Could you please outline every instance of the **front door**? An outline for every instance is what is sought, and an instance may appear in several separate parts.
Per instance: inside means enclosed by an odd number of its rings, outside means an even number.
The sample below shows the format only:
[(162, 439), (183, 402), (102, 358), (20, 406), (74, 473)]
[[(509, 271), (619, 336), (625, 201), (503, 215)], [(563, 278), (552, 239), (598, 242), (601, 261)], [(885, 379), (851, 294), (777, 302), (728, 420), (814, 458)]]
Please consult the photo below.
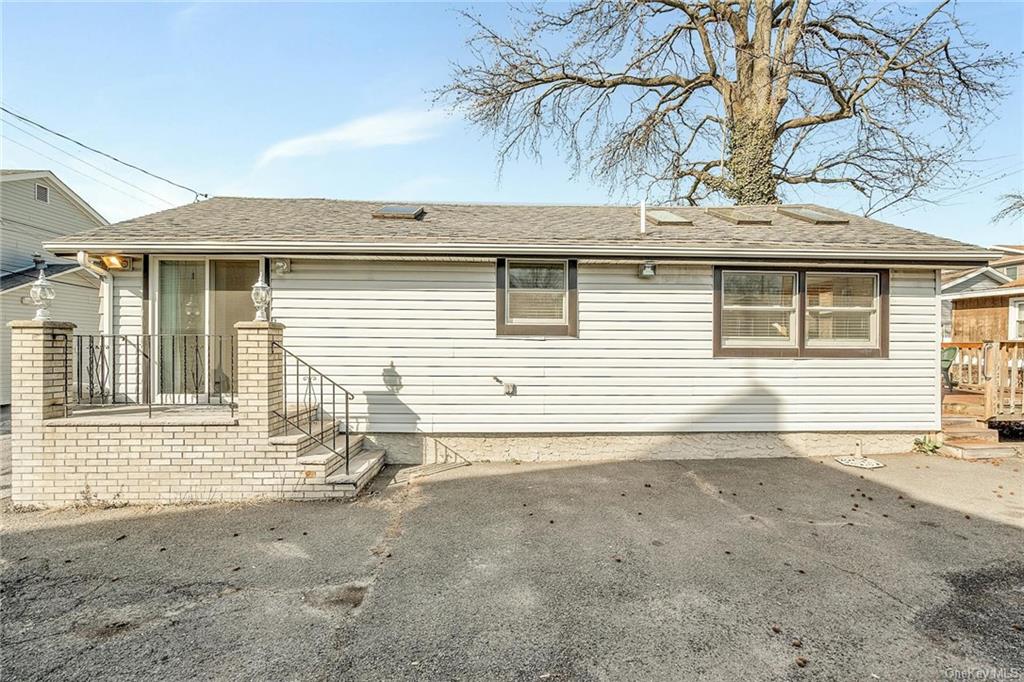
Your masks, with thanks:
[(156, 390), (161, 402), (184, 403), (221, 402), (233, 392), (235, 337), (234, 323), (253, 318), (253, 307), (248, 292), (258, 276), (260, 261), (256, 259), (166, 259), (158, 262), (157, 290), (157, 327), (152, 354), (155, 361)]

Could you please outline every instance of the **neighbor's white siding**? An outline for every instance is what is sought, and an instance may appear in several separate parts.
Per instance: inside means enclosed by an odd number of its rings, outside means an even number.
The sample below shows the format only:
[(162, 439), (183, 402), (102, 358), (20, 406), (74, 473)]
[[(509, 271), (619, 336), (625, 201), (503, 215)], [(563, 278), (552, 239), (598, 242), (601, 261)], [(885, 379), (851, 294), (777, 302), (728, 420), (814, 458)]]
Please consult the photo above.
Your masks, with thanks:
[[(21, 270), (33, 266), (33, 253), (39, 253), (52, 262), (56, 257), (42, 249), (42, 243), (54, 240), (60, 236), (94, 228), (99, 224), (70, 200), (52, 183), (45, 179), (19, 179), (0, 182), (0, 270), (6, 273)], [(46, 185), (49, 189), (49, 203), (35, 200), (35, 184)]]
[[(896, 271), (892, 272), (890, 355), (888, 359), (716, 359), (712, 357), (712, 272), (709, 266), (660, 266), (655, 280), (638, 280), (633, 266), (579, 266), (579, 338), (515, 338), (495, 336), (494, 263), (438, 263), (292, 260), (292, 273), (273, 276), (274, 318), (286, 325), (286, 346), (356, 394), (353, 410), (359, 428), (372, 432), (561, 432), (935, 430), (939, 427), (938, 361), (939, 319), (934, 271)], [(501, 382), (516, 383), (518, 394), (505, 397)]]
[[(7, 274), (33, 267), (33, 254), (40, 253), (49, 263), (59, 260), (42, 248), (42, 243), (72, 233), (95, 228), (99, 223), (72, 201), (49, 179), (8, 179), (0, 182), (0, 272)], [(73, 322), (78, 326), (76, 333), (97, 333), (101, 327), (98, 280), (80, 272), (53, 277), (55, 282), (74, 283), (79, 287), (56, 285), (57, 296), (51, 308), (53, 319)], [(10, 320), (31, 318), (35, 312), (34, 307), (21, 303), (21, 299), (29, 294), (27, 286), (2, 293), (0, 341), (0, 404), (8, 404), (10, 400), (10, 330), (6, 325)], [(49, 202), (35, 200), (35, 184), (46, 185), (49, 190)]]
[[(98, 309), (101, 302), (98, 293), (98, 283), (96, 279), (80, 271), (75, 271), (51, 277), (56, 295), (51, 305), (51, 317), (55, 320), (75, 322), (75, 334), (96, 334), (100, 333)], [(11, 320), (33, 319), (36, 309), (29, 299), (29, 286), (24, 286), (3, 292), (0, 296), (0, 374), (0, 404), (9, 404), (11, 399), (10, 351), (11, 345), (11, 331), (7, 324)]]

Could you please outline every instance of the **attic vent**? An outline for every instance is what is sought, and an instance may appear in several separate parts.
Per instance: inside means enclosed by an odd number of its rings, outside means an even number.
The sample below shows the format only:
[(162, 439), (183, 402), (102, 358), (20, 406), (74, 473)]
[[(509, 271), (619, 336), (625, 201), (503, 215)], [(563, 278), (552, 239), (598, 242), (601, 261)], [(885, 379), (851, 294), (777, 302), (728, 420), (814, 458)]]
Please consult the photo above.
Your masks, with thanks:
[(684, 218), (673, 212), (666, 210), (659, 210), (655, 209), (646, 211), (646, 216), (649, 221), (656, 225), (693, 225), (692, 221)]
[(751, 212), (736, 208), (706, 208), (708, 214), (738, 225), (771, 225), (771, 219), (759, 216)]
[(35, 199), (45, 203), (49, 203), (49, 189), (47, 186), (40, 184), (35, 184)]
[(372, 218), (383, 219), (393, 219), (420, 220), (425, 214), (425, 209), (421, 207), (390, 205), (386, 205), (378, 209), (372, 213)]
[(779, 214), (812, 224), (819, 225), (831, 225), (848, 224), (849, 220), (843, 217), (830, 214), (810, 208), (802, 207), (780, 207), (776, 210)]

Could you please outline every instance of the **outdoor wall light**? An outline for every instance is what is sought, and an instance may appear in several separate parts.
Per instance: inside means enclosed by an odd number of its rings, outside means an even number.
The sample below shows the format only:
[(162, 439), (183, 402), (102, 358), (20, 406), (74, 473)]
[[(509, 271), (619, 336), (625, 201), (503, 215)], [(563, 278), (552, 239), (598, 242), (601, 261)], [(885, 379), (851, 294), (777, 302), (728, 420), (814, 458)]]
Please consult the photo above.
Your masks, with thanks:
[(44, 269), (40, 269), (38, 278), (30, 289), (30, 296), (37, 309), (34, 320), (39, 321), (45, 321), (50, 319), (50, 313), (49, 308), (55, 296), (55, 291), (53, 286), (46, 278)]
[(652, 261), (646, 261), (639, 265), (638, 272), (638, 277), (642, 279), (650, 279), (656, 277), (656, 264)]
[(256, 309), (255, 321), (268, 321), (268, 311), (271, 298), (271, 289), (265, 282), (261, 271), (257, 282), (252, 286), (251, 297)]
[(104, 266), (109, 270), (128, 271), (132, 270), (132, 259), (126, 256), (112, 255), (105, 255), (101, 257)]

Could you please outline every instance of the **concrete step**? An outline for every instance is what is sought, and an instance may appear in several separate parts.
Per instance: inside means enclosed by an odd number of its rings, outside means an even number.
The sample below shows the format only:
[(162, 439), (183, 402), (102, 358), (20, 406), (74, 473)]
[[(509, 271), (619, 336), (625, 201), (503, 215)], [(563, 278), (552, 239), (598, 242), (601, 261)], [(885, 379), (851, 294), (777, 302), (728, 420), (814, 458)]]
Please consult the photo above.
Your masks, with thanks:
[(1012, 457), (1016, 455), (1015, 448), (995, 443), (989, 440), (970, 438), (954, 438), (945, 441), (938, 451), (943, 454), (961, 459), (983, 459)]
[(341, 487), (346, 488), (356, 493), (363, 489), (384, 467), (386, 450), (379, 448), (361, 450), (355, 457), (350, 460), (348, 473), (344, 473), (344, 466), (339, 467), (337, 472), (327, 477), (326, 482)]
[(944, 440), (959, 439), (963, 439), (982, 440), (992, 442), (999, 442), (999, 435), (998, 431), (984, 427), (956, 426), (952, 426), (948, 427), (944, 425), (942, 432)]
[[(317, 447), (304, 454), (297, 457), (296, 461), (303, 465), (316, 466), (328, 466), (334, 458), (341, 459), (341, 455), (322, 445), (317, 444)], [(354, 457), (360, 453), (363, 447), (363, 434), (350, 434), (349, 441), (349, 448), (350, 458)], [(339, 452), (343, 451), (344, 447), (344, 442), (343, 437), (339, 437), (338, 448)]]
[(313, 439), (306, 431), (326, 440), (330, 438), (331, 430), (337, 427), (337, 422), (334, 420), (325, 420), (323, 421), (301, 422), (302, 430), (290, 425), (285, 433), (270, 437), (269, 441), (272, 445), (295, 446), (301, 445), (305, 439)]
[[(309, 413), (314, 413), (319, 409), (319, 405), (289, 403), (286, 407), (286, 412), (290, 420), (291, 419), (308, 419)], [(285, 412), (281, 412), (283, 417)]]

